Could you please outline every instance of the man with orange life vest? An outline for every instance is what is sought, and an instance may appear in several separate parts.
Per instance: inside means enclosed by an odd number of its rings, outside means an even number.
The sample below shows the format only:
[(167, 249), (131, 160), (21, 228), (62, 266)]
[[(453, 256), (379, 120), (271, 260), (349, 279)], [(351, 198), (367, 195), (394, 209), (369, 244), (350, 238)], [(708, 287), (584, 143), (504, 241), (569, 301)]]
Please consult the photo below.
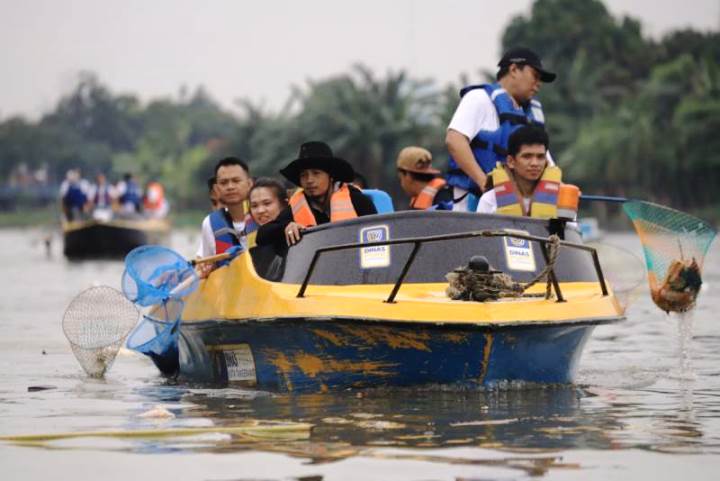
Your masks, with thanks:
[[(495, 166), (497, 162), (504, 162), (507, 152), (507, 142), (510, 134), (522, 125), (545, 125), (545, 120), (542, 106), (536, 98), (542, 83), (554, 82), (556, 74), (545, 70), (539, 56), (528, 48), (512, 48), (505, 53), (498, 64), (497, 81), (489, 84), (465, 86), (460, 92), (461, 100), (447, 129), (446, 142), (450, 156), (448, 171), (446, 178), (449, 185), (453, 186), (455, 200), (453, 210), (474, 211), (484, 188), (487, 175)], [(553, 164), (552, 158), (548, 155), (549, 164)]]
[[(220, 160), (215, 167), (216, 189), (223, 207), (212, 212), (203, 220), (202, 227), (201, 244), (197, 253), (197, 257), (206, 257), (222, 253), (234, 246), (240, 246), (247, 248), (244, 230), (247, 217), (246, 202), (252, 183), (247, 163), (236, 157), (228, 157)], [(200, 275), (205, 278), (215, 266), (210, 264), (201, 264)], [(226, 265), (228, 261), (221, 261), (216, 266)]]
[(169, 209), (169, 205), (165, 197), (163, 185), (156, 181), (150, 181), (146, 186), (143, 202), (144, 212), (148, 217), (158, 219), (166, 217)]
[(289, 180), (300, 188), (290, 198), (289, 207), (283, 210), (275, 220), (260, 227), (257, 233), (256, 241), (258, 245), (274, 245), (279, 252), (301, 240), (303, 229), (321, 224), (340, 221), (377, 213), (375, 206), (370, 199), (351, 183), (354, 178), (354, 170), (348, 162), (334, 156), (329, 146), (322, 142), (313, 141), (302, 144), (298, 157), (279, 172)]
[(508, 140), (508, 153), (505, 164), (498, 163), (490, 175), (493, 188), (485, 192), (479, 201), (477, 212), (545, 218), (557, 218), (557, 206), (561, 183), (561, 171), (558, 166), (548, 165), (547, 152), (549, 142), (547, 134), (543, 128), (536, 126), (523, 126), (513, 132)]
[(414, 146), (410, 146), (402, 149), (399, 154), (396, 163), (399, 180), (402, 189), (410, 198), (409, 209), (422, 210), (433, 208), (444, 210), (452, 210), (453, 192), (440, 175), (440, 171), (432, 167), (432, 154), (426, 149)]

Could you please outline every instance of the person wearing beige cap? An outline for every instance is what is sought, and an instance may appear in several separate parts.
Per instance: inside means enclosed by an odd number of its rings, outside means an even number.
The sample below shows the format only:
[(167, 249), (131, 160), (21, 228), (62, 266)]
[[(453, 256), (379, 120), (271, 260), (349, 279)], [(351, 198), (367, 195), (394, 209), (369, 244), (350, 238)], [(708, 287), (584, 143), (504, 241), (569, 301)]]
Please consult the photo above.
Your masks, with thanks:
[(428, 150), (420, 147), (411, 146), (401, 149), (397, 159), (397, 170), (401, 187), (410, 198), (409, 209), (424, 210), (432, 207), (450, 210), (452, 207), (452, 191), (446, 184), (445, 180), (440, 176), (441, 172), (432, 166), (432, 155)]

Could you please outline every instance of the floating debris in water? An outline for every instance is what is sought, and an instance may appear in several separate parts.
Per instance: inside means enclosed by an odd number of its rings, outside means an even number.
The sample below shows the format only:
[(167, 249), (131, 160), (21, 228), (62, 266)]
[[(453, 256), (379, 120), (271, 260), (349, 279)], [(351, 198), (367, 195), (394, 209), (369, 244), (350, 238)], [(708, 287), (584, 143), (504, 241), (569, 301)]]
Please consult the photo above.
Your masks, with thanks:
[(383, 417), (382, 416), (381, 414), (367, 413), (351, 413), (350, 416), (355, 418), (366, 419), (370, 419), (379, 417)]
[(327, 418), (322, 418), (322, 422), (330, 424), (351, 424), (353, 421), (340, 417), (325, 417)]
[(363, 428), (377, 430), (402, 429), (407, 426), (404, 424), (390, 421), (374, 420), (368, 420), (366, 421), (360, 421), (353, 423), (357, 426)]
[(171, 419), (177, 416), (165, 408), (157, 404), (154, 408), (138, 415), (138, 417), (142, 418), (161, 419)]
[(48, 390), (56, 389), (57, 387), (56, 386), (48, 385), (39, 385), (35, 386), (29, 386), (28, 388), (28, 392), (34, 392)]
[(451, 427), (476, 426), (489, 425), (498, 425), (509, 424), (514, 423), (520, 420), (517, 418), (512, 418), (508, 419), (481, 420), (464, 422), (450, 423)]
[(39, 443), (59, 440), (92, 437), (136, 439), (149, 439), (182, 437), (208, 433), (231, 434), (250, 440), (254, 439), (275, 440), (306, 440), (310, 438), (310, 431), (313, 425), (308, 423), (280, 422), (276, 423), (256, 421), (252, 421), (242, 425), (230, 426), (189, 427), (185, 428), (130, 430), (87, 431), (20, 435), (6, 435), (0, 436), (0, 441), (5, 441), (21, 443)]

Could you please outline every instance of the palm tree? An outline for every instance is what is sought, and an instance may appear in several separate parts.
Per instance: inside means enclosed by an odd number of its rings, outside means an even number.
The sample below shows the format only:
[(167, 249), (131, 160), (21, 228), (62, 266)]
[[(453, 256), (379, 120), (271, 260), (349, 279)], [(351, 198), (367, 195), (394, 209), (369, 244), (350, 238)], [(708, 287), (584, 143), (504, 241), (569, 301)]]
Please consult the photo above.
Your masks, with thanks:
[(371, 186), (393, 191), (397, 189), (394, 171), (394, 164), (397, 153), (402, 147), (412, 144), (421, 145), (429, 143), (436, 132), (440, 95), (431, 82), (409, 79), (405, 72), (389, 72), (385, 78), (378, 79), (368, 67), (359, 64), (352, 67), (351, 73), (316, 82), (310, 82), (306, 90), (295, 88), (294, 101), (300, 104), (300, 112), (294, 120), (299, 142), (314, 139), (326, 141), (331, 145), (337, 154), (352, 163), (358, 171), (367, 177)]

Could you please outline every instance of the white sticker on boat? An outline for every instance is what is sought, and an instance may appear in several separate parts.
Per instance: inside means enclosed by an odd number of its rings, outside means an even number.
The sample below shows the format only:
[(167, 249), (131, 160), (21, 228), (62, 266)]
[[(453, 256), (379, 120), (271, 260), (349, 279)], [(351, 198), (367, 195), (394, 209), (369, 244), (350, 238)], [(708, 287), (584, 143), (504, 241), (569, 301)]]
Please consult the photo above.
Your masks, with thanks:
[[(360, 262), (361, 268), (366, 269), (386, 267), (390, 265), (390, 246), (386, 245), (382, 246), (377, 246), (362, 248), (360, 250)], [(359, 241), (362, 243), (376, 242), (389, 240), (389, 228), (386, 224), (378, 226), (366, 227), (360, 230), (359, 237)]]
[[(533, 250), (532, 242), (528, 240), (512, 237), (502, 237), (503, 242), (506, 262), (509, 269), (517, 271), (526, 271), (530, 272), (536, 270), (536, 265)], [(527, 235), (527, 232), (506, 229), (507, 232), (513, 232)]]
[(256, 372), (254, 360), (249, 345), (245, 344), (233, 345), (233, 350), (222, 350), (227, 370), (228, 381), (250, 381), (254, 384), (256, 381)]

